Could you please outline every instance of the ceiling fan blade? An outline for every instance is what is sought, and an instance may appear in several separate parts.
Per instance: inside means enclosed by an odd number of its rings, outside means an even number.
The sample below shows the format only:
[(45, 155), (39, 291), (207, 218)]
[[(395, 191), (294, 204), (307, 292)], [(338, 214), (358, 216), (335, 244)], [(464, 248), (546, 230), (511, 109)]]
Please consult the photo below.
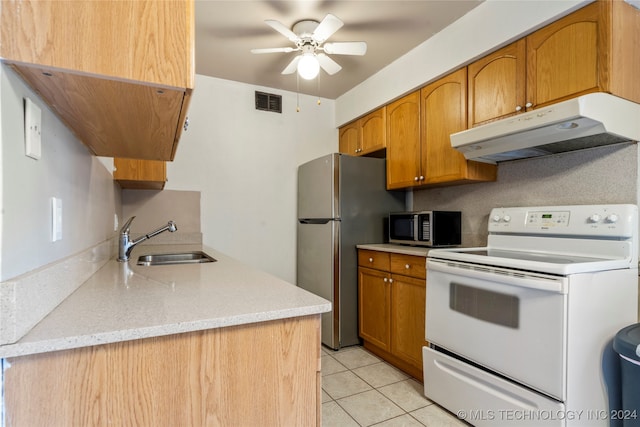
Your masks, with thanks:
[(325, 17), (316, 28), (312, 34), (312, 38), (316, 40), (319, 44), (325, 41), (339, 29), (345, 24), (342, 21), (334, 15), (328, 13)]
[(282, 74), (290, 74), (294, 73), (297, 69), (298, 62), (299, 62), (302, 56), (300, 55), (299, 55), (293, 58), (293, 59), (281, 73)]
[(336, 42), (332, 43), (327, 43), (322, 46), (324, 50), (327, 54), (357, 55), (364, 55), (367, 50), (367, 46), (366, 42)]
[(251, 53), (257, 54), (272, 53), (279, 53), (281, 52), (288, 53), (298, 49), (296, 49), (291, 47), (284, 47), (282, 48), (269, 48), (255, 49), (251, 49)]
[(294, 43), (298, 40), (298, 36), (292, 31), (277, 20), (265, 20), (264, 22), (271, 27), (286, 37), (292, 42)]
[(321, 53), (316, 55), (316, 56), (321, 67), (323, 69), (330, 75), (334, 74), (341, 70), (342, 67), (329, 57), (326, 55)]

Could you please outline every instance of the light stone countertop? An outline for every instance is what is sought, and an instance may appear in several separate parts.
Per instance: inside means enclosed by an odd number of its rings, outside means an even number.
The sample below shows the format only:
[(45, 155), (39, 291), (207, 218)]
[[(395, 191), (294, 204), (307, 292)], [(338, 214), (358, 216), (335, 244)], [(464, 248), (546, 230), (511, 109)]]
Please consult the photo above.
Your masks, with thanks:
[[(0, 346), (0, 358), (41, 353), (166, 335), (324, 313), (331, 310), (331, 303), (292, 284), (239, 262), (211, 248), (200, 245), (141, 245), (133, 249), (129, 263), (121, 263), (111, 259), (65, 300), (16, 343)], [(210, 263), (183, 265), (151, 266), (136, 266), (138, 256), (147, 254), (184, 252), (202, 250), (218, 261)]]
[(386, 243), (384, 244), (363, 244), (357, 245), (357, 249), (365, 249), (378, 251), (395, 253), (409, 255), (421, 256), (426, 257), (430, 249), (426, 247), (392, 244)]

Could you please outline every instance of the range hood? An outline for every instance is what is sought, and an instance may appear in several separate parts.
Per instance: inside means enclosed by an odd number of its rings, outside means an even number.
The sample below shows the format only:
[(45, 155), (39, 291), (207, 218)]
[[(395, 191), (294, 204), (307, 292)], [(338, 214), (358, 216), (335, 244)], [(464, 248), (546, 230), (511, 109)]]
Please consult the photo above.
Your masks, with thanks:
[(606, 93), (592, 93), (579, 97), (456, 133), (450, 136), (452, 147), (463, 153), (466, 159), (491, 163), (546, 155), (630, 141), (640, 141), (640, 105)]

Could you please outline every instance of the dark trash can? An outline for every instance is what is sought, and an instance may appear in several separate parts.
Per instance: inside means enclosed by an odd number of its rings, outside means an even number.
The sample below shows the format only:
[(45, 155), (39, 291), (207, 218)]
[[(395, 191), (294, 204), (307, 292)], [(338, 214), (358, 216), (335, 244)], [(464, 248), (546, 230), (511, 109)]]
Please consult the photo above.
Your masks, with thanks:
[(619, 410), (612, 410), (611, 417), (615, 419), (621, 420), (624, 427), (640, 427), (640, 323), (621, 329), (616, 335), (613, 344), (613, 348), (620, 357), (621, 373), (621, 388), (622, 408)]

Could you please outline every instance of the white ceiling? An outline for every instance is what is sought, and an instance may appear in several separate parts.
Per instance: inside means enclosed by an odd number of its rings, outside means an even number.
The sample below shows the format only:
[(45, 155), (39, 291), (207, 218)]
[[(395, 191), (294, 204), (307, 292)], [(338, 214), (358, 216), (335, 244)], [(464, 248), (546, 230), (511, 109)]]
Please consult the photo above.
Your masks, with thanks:
[[(254, 1), (238, 0), (233, 1), (205, 0), (195, 0), (195, 53), (196, 73), (271, 88), (303, 93), (330, 99), (335, 99), (426, 40), (480, 4), (482, 0), (402, 0), (392, 1), (370, 0), (352, 0), (348, 1), (328, 0), (281, 1), (273, 0)], [(281, 72), (298, 52), (287, 53), (251, 54), (249, 49), (295, 46), (282, 35), (263, 22), (268, 19), (277, 20), (290, 29), (295, 22), (305, 19), (322, 20), (327, 13), (333, 13), (346, 24), (327, 41), (364, 41), (369, 45), (365, 56), (331, 55), (333, 59), (342, 66), (342, 70), (332, 76), (321, 71), (319, 78), (309, 82), (298, 78), (296, 74), (282, 75)]]

